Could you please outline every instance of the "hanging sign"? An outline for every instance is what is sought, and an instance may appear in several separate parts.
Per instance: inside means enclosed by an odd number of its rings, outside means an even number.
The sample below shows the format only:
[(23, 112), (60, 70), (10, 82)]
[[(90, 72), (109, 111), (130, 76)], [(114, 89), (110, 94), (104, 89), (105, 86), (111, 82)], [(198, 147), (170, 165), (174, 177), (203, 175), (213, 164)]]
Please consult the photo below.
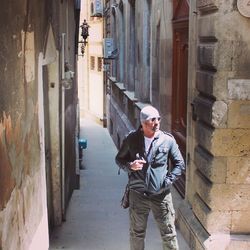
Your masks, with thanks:
[(250, 0), (237, 0), (237, 6), (239, 11), (242, 15), (246, 17), (250, 17)]

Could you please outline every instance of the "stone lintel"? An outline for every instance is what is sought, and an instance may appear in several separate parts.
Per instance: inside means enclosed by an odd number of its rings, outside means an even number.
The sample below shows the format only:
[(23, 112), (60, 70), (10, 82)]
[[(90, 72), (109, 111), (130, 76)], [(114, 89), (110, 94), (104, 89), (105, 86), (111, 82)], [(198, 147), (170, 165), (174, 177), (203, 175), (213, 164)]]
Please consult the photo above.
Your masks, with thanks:
[(218, 0), (197, 0), (197, 7), (201, 13), (213, 12), (218, 10)]

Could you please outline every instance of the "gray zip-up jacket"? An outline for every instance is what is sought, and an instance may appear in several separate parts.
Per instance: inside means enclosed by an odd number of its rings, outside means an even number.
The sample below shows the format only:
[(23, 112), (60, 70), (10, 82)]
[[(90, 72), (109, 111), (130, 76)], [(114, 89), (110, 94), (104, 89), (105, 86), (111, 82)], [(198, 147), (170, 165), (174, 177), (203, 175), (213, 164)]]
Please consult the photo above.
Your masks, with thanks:
[[(152, 142), (151, 152), (149, 161), (147, 158), (145, 150), (143, 130), (142, 132), (141, 126), (138, 130), (132, 132), (124, 139), (121, 147), (115, 159), (119, 167), (128, 172), (129, 178), (129, 188), (148, 195), (159, 194), (169, 189), (173, 182), (177, 180), (185, 169), (184, 161), (178, 146), (174, 138), (171, 134), (159, 131)], [(136, 159), (138, 159), (138, 155), (146, 160), (142, 170), (134, 171), (130, 169), (130, 162), (132, 162)], [(168, 165), (168, 160), (170, 159), (172, 163), (172, 170), (169, 172)]]

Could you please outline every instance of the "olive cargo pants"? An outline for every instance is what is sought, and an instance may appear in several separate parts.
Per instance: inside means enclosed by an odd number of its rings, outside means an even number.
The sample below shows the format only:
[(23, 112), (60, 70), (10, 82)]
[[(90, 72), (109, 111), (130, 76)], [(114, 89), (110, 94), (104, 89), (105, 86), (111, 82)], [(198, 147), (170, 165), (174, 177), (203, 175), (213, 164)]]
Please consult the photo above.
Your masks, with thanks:
[(130, 204), (129, 210), (130, 220), (130, 250), (142, 250), (144, 249), (146, 230), (148, 217), (150, 210), (152, 210), (153, 216), (157, 223), (161, 236), (163, 243), (163, 249), (168, 250), (172, 249), (177, 250), (179, 249), (176, 235), (175, 224), (174, 226), (175, 218), (175, 214), (172, 201), (172, 196), (170, 192), (163, 194), (151, 196), (147, 196), (139, 193), (133, 190), (130, 190), (129, 200)]

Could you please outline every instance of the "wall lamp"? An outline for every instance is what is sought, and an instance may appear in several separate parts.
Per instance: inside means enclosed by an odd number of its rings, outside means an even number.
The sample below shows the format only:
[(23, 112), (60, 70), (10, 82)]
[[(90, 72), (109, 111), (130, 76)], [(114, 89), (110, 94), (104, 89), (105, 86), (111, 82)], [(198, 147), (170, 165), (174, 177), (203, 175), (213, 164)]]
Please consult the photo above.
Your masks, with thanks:
[(86, 21), (86, 19), (84, 19), (84, 20), (81, 26), (80, 25), (81, 29), (81, 34), (82, 40), (78, 42), (81, 43), (81, 56), (84, 56), (85, 50), (85, 48), (88, 42), (87, 43), (87, 39), (89, 35), (89, 27), (90, 27)]

